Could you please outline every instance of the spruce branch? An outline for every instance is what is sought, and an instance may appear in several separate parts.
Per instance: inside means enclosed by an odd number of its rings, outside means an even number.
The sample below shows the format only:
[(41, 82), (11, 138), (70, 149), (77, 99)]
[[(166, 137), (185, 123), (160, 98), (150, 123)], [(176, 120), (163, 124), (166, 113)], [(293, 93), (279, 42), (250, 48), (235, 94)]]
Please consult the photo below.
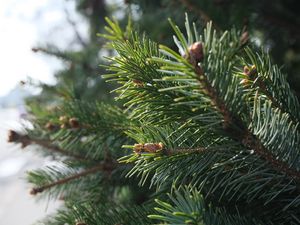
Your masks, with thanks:
[(32, 51), (36, 53), (39, 52), (50, 56), (54, 56), (58, 58), (69, 62), (70, 64), (70, 71), (74, 70), (74, 65), (81, 65), (85, 70), (90, 71), (88, 72), (94, 71), (93, 65), (83, 59), (78, 57), (78, 54), (71, 52), (61, 50), (57, 47), (50, 44), (44, 47), (34, 47), (33, 46)]
[(147, 219), (147, 214), (154, 213), (153, 206), (154, 208), (154, 204), (150, 203), (140, 205), (136, 205), (128, 203), (116, 203), (111, 199), (107, 199), (107, 196), (100, 196), (100, 203), (95, 203), (94, 201), (88, 202), (89, 201), (79, 202), (74, 200), (67, 203), (65, 208), (58, 210), (57, 214), (50, 216), (43, 220), (42, 224), (53, 225), (59, 225), (63, 224), (74, 225), (84, 225), (82, 224), (91, 225), (148, 225), (153, 223), (148, 217)]
[(185, 148), (167, 149), (161, 142), (159, 143), (144, 143), (146, 144), (141, 143), (135, 144), (132, 146), (128, 146), (126, 145), (122, 147), (126, 147), (133, 148), (134, 153), (135, 153), (138, 155), (140, 155), (144, 153), (148, 154), (148, 153), (152, 154), (156, 155), (155, 154), (159, 155), (161, 154), (165, 156), (172, 156), (181, 154), (192, 153), (202, 153), (205, 151), (213, 150), (213, 148), (206, 148), (202, 147), (194, 148)]
[(42, 147), (43, 147), (51, 152), (59, 153), (63, 155), (68, 156), (81, 161), (84, 160), (89, 160), (91, 159), (83, 158), (85, 157), (77, 154), (75, 154), (69, 151), (66, 151), (52, 144), (51, 141), (43, 139), (39, 139), (34, 137), (31, 137), (27, 135), (18, 133), (18, 132), (11, 130), (9, 130), (8, 133), (8, 142), (19, 143), (21, 143), (21, 147), (24, 148), (32, 144), (36, 144)]
[(47, 48), (43, 47), (34, 47), (33, 46), (32, 51), (36, 53), (39, 52), (41, 52), (48, 55), (55, 56), (62, 59), (66, 60), (73, 61), (73, 59), (68, 54), (61, 51), (55, 48), (53, 47), (55, 46), (47, 46)]
[[(248, 96), (235, 73), (235, 69), (241, 66), (241, 57), (248, 38), (247, 34), (242, 34), (234, 29), (224, 32), (220, 37), (217, 32), (211, 30), (212, 25), (208, 24), (203, 35), (199, 35), (194, 24), (192, 28), (186, 21), (187, 38), (175, 24), (171, 24), (175, 31), (174, 40), (179, 49), (179, 53), (165, 46), (159, 46), (159, 53), (154, 47), (152, 54), (148, 54), (148, 41), (113, 41), (113, 46), (119, 55), (111, 59), (113, 65), (108, 67), (111, 72), (107, 77), (113, 81), (119, 81), (123, 86), (119, 88), (120, 98), (125, 100), (125, 105), (130, 107), (130, 111), (142, 124), (141, 128), (131, 128), (126, 133), (139, 144), (133, 145), (134, 154), (120, 158), (125, 162), (135, 164), (126, 176), (138, 176), (142, 186), (150, 176), (151, 185), (155, 185), (159, 189), (166, 186), (187, 184), (199, 188), (206, 204), (213, 202), (212, 207), (221, 206), (231, 211), (233, 205), (243, 216), (250, 216), (244, 206), (245, 202), (258, 210), (250, 218), (268, 218), (272, 221), (291, 221), (288, 216), (298, 215), (299, 197), (298, 149), (299, 137), (294, 131), (296, 127), (287, 120), (288, 115), (282, 113), (274, 107), (270, 107), (270, 99), (261, 91), (258, 99), (252, 99), (253, 95)], [(287, 102), (292, 112), (297, 108), (288, 89), (279, 92), (284, 77), (278, 75), (274, 68), (270, 83), (265, 88), (278, 103)], [(264, 66), (256, 67), (265, 74), (268, 70)], [(242, 65), (258, 65), (249, 62)], [(221, 218), (227, 213), (222, 212)], [(174, 219), (181, 216), (176, 214)]]
[(110, 153), (115, 157), (119, 158), (122, 154), (119, 149), (128, 139), (124, 132), (132, 126), (135, 122), (128, 118), (128, 114), (123, 112), (121, 108), (102, 102), (90, 102), (72, 99), (72, 100), (62, 103), (56, 113), (46, 111), (41, 113), (37, 112), (34, 112), (35, 117), (33, 121), (36, 125), (34, 129), (28, 131), (30, 137), (39, 140), (44, 140), (52, 146), (50, 142), (55, 146), (65, 151), (89, 160), (97, 162), (103, 159), (105, 149), (109, 148)]
[(272, 102), (272, 107), (275, 108), (280, 109), (282, 113), (285, 113), (289, 115), (289, 120), (295, 125), (299, 122), (300, 118), (299, 108), (300, 109), (299, 101), (291, 90), (289, 85), (287, 81), (281, 71), (277, 66), (272, 64), (271, 60), (268, 54), (261, 52), (261, 55), (254, 53), (249, 47), (245, 47), (245, 52), (248, 58), (241, 58), (242, 62), (242, 65), (245, 65), (242, 71), (237, 74), (239, 76), (244, 79), (239, 83), (243, 84), (246, 93), (249, 93), (249, 99), (254, 96), (258, 95), (263, 96), (268, 99)]
[(66, 18), (68, 22), (72, 27), (74, 31), (75, 35), (77, 38), (79, 42), (84, 48), (87, 47), (87, 43), (84, 41), (79, 32), (77, 28), (77, 27), (76, 23), (72, 20), (69, 12), (67, 8), (65, 6), (64, 11), (66, 15)]
[(79, 179), (88, 175), (96, 173), (99, 171), (102, 171), (110, 173), (116, 166), (116, 164), (111, 161), (105, 161), (101, 163), (101, 164), (91, 168), (85, 170), (81, 172), (54, 182), (49, 184), (38, 187), (32, 188), (30, 192), (30, 194), (35, 195), (42, 192), (55, 186), (64, 184), (74, 180)]
[[(300, 174), (297, 169), (290, 168), (290, 164), (295, 162), (295, 158), (291, 156), (283, 162), (283, 158), (279, 158), (279, 154), (277, 150), (272, 148), (278, 155), (273, 154), (270, 147), (264, 146), (267, 140), (261, 141), (262, 137), (256, 132), (249, 130), (255, 128), (248, 127), (246, 122), (251, 123), (252, 116), (248, 113), (251, 108), (247, 103), (245, 104), (244, 90), (239, 86), (238, 81), (232, 74), (232, 69), (239, 56), (240, 44), (237, 33), (232, 29), (231, 33), (227, 31), (218, 39), (216, 32), (211, 30), (211, 24), (208, 24), (207, 28), (204, 32), (204, 40), (200, 35), (200, 39), (196, 37), (197, 32), (195, 30), (196, 42), (192, 42), (193, 38), (192, 32), (189, 25), (186, 26), (188, 37), (188, 41), (174, 24), (171, 24), (176, 32), (178, 39), (174, 38), (181, 54), (181, 56), (166, 47), (162, 46), (161, 49), (164, 54), (176, 60), (176, 62), (156, 57), (154, 60), (164, 65), (161, 70), (168, 74), (175, 74), (172, 76), (162, 78), (165, 80), (178, 80), (176, 76), (180, 70), (180, 75), (185, 78), (194, 78), (198, 83), (198, 89), (211, 100), (210, 105), (220, 113), (223, 125), (223, 129), (217, 131), (223, 134), (223, 130), (231, 138), (242, 144), (246, 147), (254, 150), (260, 157), (264, 158), (277, 170), (286, 174), (295, 179), (299, 180)], [(297, 106), (294, 96), (290, 94), (290, 90), (283, 76), (279, 76), (276, 69), (266, 62), (264, 65), (268, 65), (270, 69), (264, 71), (274, 70), (272, 77), (274, 81), (274, 97), (276, 94), (277, 86), (284, 85), (285, 89), (279, 93), (281, 101), (285, 101), (289, 103), (291, 111), (298, 113)], [(204, 51), (199, 53), (200, 56), (204, 54), (203, 60), (195, 60), (196, 51)], [(293, 149), (297, 148), (297, 135), (292, 135), (295, 139), (291, 144), (294, 148)], [(187, 85), (181, 85), (177, 87), (195, 88), (194, 83)], [(203, 46), (203, 48), (193, 48), (194, 44), (196, 46)], [(256, 61), (254, 58), (249, 56), (252, 61)], [(271, 140), (268, 138), (269, 146)], [(183, 79), (182, 83), (187, 84)], [(202, 45), (198, 45), (199, 40)], [(290, 125), (286, 124), (286, 129)], [(266, 130), (263, 135), (267, 135)], [(255, 66), (259, 63), (253, 63)], [(271, 117), (269, 112), (268, 117)], [(291, 151), (287, 148), (286, 151)], [(186, 65), (187, 62), (190, 66)]]
[(149, 218), (161, 221), (164, 221), (164, 224), (173, 225), (191, 224), (195, 225), (210, 224), (228, 224), (232, 225), (251, 224), (255, 224), (259, 225), (264, 224), (262, 221), (252, 217), (249, 215), (245, 216), (241, 215), (238, 209), (228, 210), (226, 207), (222, 206), (215, 207), (214, 205), (208, 204), (201, 192), (194, 188), (186, 187), (176, 188), (172, 194), (168, 194), (168, 202), (162, 201), (158, 199), (154, 199), (158, 207), (155, 206), (156, 214), (148, 215)]
[(291, 168), (290, 168), (288, 164), (276, 158), (261, 142), (243, 123), (241, 119), (231, 113), (231, 112), (227, 107), (224, 101), (219, 97), (216, 89), (212, 87), (207, 78), (203, 73), (203, 69), (199, 66), (197, 61), (189, 61), (194, 66), (194, 70), (198, 80), (202, 85), (202, 87), (208, 96), (211, 98), (213, 107), (216, 107), (221, 114), (223, 115), (224, 119), (224, 130), (229, 134), (231, 138), (240, 142), (246, 147), (254, 150), (254, 152), (269, 162), (278, 172), (286, 174), (292, 178), (300, 181), (300, 172)]
[(172, 149), (166, 149), (163, 151), (164, 155), (169, 156), (177, 155), (181, 154), (185, 154), (196, 153), (202, 154), (203, 152), (213, 150), (213, 148), (209, 148), (199, 147), (197, 148), (181, 148), (170, 150)]

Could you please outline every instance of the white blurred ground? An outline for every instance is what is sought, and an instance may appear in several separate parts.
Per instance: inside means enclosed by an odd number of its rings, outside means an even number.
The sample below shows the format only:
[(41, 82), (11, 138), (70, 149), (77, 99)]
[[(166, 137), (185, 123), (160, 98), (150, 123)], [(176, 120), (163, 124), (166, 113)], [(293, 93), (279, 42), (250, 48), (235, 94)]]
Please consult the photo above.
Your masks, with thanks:
[(54, 211), (59, 206), (59, 202), (52, 202), (42, 201), (36, 202), (35, 198), (29, 194), (30, 185), (26, 183), (24, 177), (26, 171), (43, 166), (48, 161), (30, 150), (30, 146), (23, 150), (17, 145), (6, 143), (8, 129), (17, 128), (19, 123), (19, 112), (15, 109), (0, 109), (0, 189), (0, 225), (30, 225)]
[[(74, 28), (68, 23), (65, 11), (68, 11), (72, 20), (77, 24), (77, 28), (83, 38), (88, 38), (88, 28), (87, 23), (76, 11), (75, 1), (47, 0), (0, 0), (0, 50), (1, 71), (0, 82), (0, 95), (4, 95), (17, 85), (21, 80), (25, 80), (29, 76), (43, 82), (55, 82), (53, 76), (54, 71), (61, 67), (61, 61), (41, 55), (33, 53), (30, 48), (51, 43), (53, 43), (63, 49), (78, 48), (78, 44), (74, 41)], [(26, 170), (37, 168), (45, 164), (47, 160), (38, 156), (29, 147), (25, 149), (21, 149), (17, 146), (6, 142), (8, 129), (15, 128), (19, 126), (18, 120), (19, 114), (16, 109), (8, 109), (2, 110), (0, 107), (0, 225), (29, 225), (48, 214), (54, 211), (58, 204), (43, 202), (35, 203), (34, 197), (29, 195), (29, 185), (25, 183), (24, 176)]]

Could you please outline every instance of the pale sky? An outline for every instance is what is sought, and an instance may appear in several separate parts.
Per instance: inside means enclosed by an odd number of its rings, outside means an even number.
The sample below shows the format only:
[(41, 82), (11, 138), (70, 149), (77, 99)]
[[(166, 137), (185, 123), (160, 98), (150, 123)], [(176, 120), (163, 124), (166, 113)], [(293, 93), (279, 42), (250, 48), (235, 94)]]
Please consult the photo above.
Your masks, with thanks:
[[(54, 83), (53, 74), (60, 66), (59, 61), (33, 52), (30, 49), (38, 44), (54, 43), (60, 46), (69, 47), (73, 34), (72, 28), (67, 24), (64, 10), (66, 7), (72, 16), (77, 17), (73, 19), (81, 20), (74, 14), (74, 1), (54, 0), (0, 0), (0, 96), (4, 95), (17, 85), (20, 80), (24, 80), (29, 77), (46, 82)], [(80, 24), (81, 31), (84, 28), (85, 24)]]

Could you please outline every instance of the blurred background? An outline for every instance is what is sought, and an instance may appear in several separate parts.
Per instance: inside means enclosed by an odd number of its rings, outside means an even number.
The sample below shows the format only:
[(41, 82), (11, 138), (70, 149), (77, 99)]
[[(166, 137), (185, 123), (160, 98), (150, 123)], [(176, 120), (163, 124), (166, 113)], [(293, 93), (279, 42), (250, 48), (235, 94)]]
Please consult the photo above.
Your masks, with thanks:
[(55, 58), (50, 58), (43, 55), (37, 55), (32, 51), (32, 47), (39, 44), (55, 43), (58, 47), (63, 48), (74, 49), (78, 47), (74, 39), (73, 29), (70, 25), (70, 18), (76, 23), (76, 27), (83, 37), (87, 35), (87, 26), (86, 22), (76, 11), (75, 1), (47, 0), (42, 1), (36, 0), (9, 0), (5, 1), (0, 1), (0, 28), (1, 32), (0, 41), (0, 58), (1, 64), (0, 87), (0, 170), (0, 190), (1, 194), (0, 209), (0, 223), (10, 225), (28, 225), (33, 223), (54, 211), (60, 203), (56, 202), (38, 201), (29, 194), (29, 186), (24, 179), (26, 171), (40, 167), (45, 165), (51, 163), (52, 159), (40, 156), (28, 149), (21, 150), (20, 146), (7, 143), (7, 132), (10, 128), (18, 130), (22, 129), (23, 118), (26, 113), (24, 102), (24, 97), (41, 92), (38, 87), (32, 87), (22, 85), (21, 81), (28, 80), (29, 76), (37, 82), (44, 82), (48, 84), (55, 84), (54, 72), (63, 67), (61, 61)]
[(299, 15), (300, 3), (296, 0), (255, 0), (251, 1), (241, 0), (104, 0), (6, 0), (0, 2), (0, 63), (1, 67), (0, 84), (0, 189), (2, 197), (0, 203), (0, 218), (1, 224), (14, 225), (28, 225), (54, 211), (61, 203), (49, 201), (36, 202), (33, 197), (28, 194), (29, 187), (25, 180), (25, 171), (53, 163), (53, 159), (37, 154), (31, 146), (24, 149), (17, 145), (7, 143), (7, 130), (12, 129), (21, 130), (25, 119), (28, 115), (25, 105), (38, 102), (41, 106), (50, 107), (68, 92), (72, 90), (73, 97), (86, 100), (112, 101), (112, 95), (108, 94), (114, 87), (107, 84), (102, 80), (100, 75), (106, 72), (98, 65), (106, 63), (103, 56), (114, 54), (104, 49), (105, 41), (95, 34), (104, 32), (105, 16), (117, 18), (121, 26), (125, 26), (130, 18), (133, 23), (133, 28), (143, 33), (144, 32), (154, 40), (172, 47), (176, 50), (172, 38), (173, 33), (166, 18), (172, 18), (179, 27), (184, 28), (184, 12), (188, 13), (191, 21), (195, 22), (200, 28), (205, 26), (206, 22), (212, 20), (216, 29), (224, 30), (233, 26), (247, 32), (253, 44), (259, 48), (263, 45), (265, 49), (269, 51), (274, 61), (280, 65), (286, 74), (295, 93), (300, 97), (300, 19)]

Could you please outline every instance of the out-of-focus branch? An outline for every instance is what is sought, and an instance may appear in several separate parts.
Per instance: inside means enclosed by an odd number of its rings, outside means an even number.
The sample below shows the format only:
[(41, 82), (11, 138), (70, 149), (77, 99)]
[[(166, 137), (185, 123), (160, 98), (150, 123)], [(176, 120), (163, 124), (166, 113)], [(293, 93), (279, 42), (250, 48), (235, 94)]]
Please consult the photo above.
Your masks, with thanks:
[(181, 2), (189, 11), (193, 12), (199, 16), (205, 23), (207, 23), (211, 21), (213, 21), (213, 25), (216, 30), (221, 30), (220, 28), (211, 18), (205, 11), (197, 6), (193, 5), (193, 3), (192, 3), (188, 0), (179, 0), (179, 2)]
[(59, 185), (61, 185), (88, 175), (91, 174), (95, 173), (99, 171), (103, 171), (110, 172), (115, 168), (115, 165), (111, 162), (108, 163), (106, 162), (101, 163), (101, 164), (91, 168), (85, 170), (81, 172), (68, 177), (62, 179), (40, 187), (36, 187), (31, 189), (30, 194), (35, 195), (53, 187)]
[(72, 153), (73, 152), (66, 151), (56, 146), (52, 145), (50, 141), (46, 140), (38, 139), (27, 136), (29, 135), (24, 135), (12, 130), (9, 130), (8, 133), (8, 142), (15, 143), (20, 143), (22, 148), (24, 148), (32, 144), (36, 144), (45, 148), (50, 151), (57, 153), (59, 153), (63, 155), (71, 157), (78, 160), (89, 160), (80, 155)]
[(76, 23), (72, 20), (69, 12), (66, 7), (65, 9), (64, 7), (64, 11), (66, 15), (66, 18), (68, 22), (72, 27), (77, 38), (77, 39), (79, 42), (83, 47), (87, 47), (87, 43), (84, 41), (79, 32), (77, 28), (77, 27)]

